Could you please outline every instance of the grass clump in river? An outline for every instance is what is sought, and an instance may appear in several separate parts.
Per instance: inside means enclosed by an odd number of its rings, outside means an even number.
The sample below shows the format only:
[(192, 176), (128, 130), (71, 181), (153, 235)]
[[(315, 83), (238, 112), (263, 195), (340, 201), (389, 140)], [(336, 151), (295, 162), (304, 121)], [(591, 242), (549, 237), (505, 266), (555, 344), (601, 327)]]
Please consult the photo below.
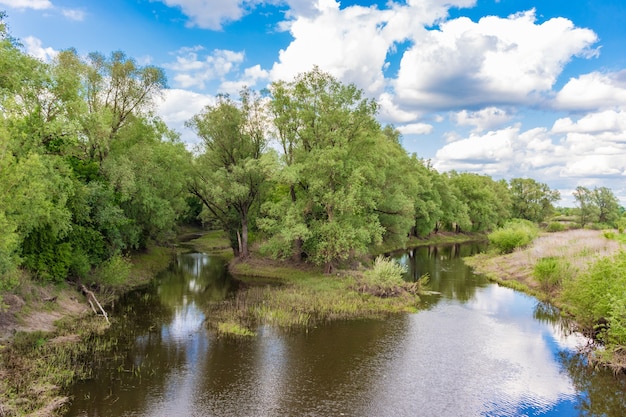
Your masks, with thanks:
[[(404, 291), (383, 298), (365, 291), (357, 291), (363, 277), (363, 272), (343, 272), (333, 275), (324, 275), (320, 269), (307, 266), (290, 267), (266, 260), (251, 259), (244, 263), (235, 263), (231, 265), (231, 272), (245, 282), (246, 288), (240, 290), (234, 298), (215, 306), (208, 316), (210, 325), (219, 331), (226, 328), (226, 323), (234, 323), (249, 330), (259, 325), (270, 325), (285, 329), (298, 329), (314, 327), (318, 323), (332, 320), (382, 316), (395, 313), (416, 311), (419, 298), (415, 293)], [(399, 272), (402, 268), (392, 266), (389, 270)], [(403, 281), (401, 285), (408, 284)]]

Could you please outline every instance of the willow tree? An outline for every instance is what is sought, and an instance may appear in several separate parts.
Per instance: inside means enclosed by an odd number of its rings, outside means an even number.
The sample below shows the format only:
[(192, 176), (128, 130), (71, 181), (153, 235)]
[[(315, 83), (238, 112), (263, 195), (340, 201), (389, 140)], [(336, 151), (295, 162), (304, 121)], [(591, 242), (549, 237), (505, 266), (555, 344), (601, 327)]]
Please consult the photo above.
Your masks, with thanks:
[(264, 128), (265, 119), (261, 96), (245, 89), (241, 93), (241, 102), (236, 102), (226, 95), (218, 96), (216, 104), (207, 106), (202, 112), (196, 115), (187, 123), (202, 140), (202, 153), (195, 158), (193, 172), (189, 184), (189, 190), (202, 201), (209, 213), (229, 235), (231, 246), (236, 256), (245, 257), (249, 256), (249, 231), (251, 210), (258, 201), (262, 187), (269, 177), (273, 166), (272, 153), (265, 153), (267, 142)]
[(380, 127), (374, 117), (378, 108), (374, 102), (365, 98), (362, 91), (351, 85), (344, 85), (330, 75), (316, 69), (300, 75), (291, 82), (278, 82), (271, 85), (273, 121), (277, 138), (282, 147), (283, 167), (277, 181), (283, 193), (277, 192), (264, 208), (267, 215), (261, 224), (270, 237), (267, 248), (276, 256), (301, 258), (302, 254), (315, 263), (322, 265), (328, 274), (336, 263), (353, 255), (364, 252), (370, 244), (380, 242), (384, 231), (375, 212), (377, 202), (375, 180), (377, 173), (374, 161), (377, 151), (377, 142), (383, 138)]

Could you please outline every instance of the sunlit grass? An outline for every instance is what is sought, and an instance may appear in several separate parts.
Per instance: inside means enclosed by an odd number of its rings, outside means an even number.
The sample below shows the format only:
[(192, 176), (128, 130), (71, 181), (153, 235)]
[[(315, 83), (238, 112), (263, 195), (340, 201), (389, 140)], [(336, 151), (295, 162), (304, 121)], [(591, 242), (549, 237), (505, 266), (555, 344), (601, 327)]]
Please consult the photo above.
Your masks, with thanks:
[(250, 330), (259, 325), (269, 325), (285, 329), (304, 329), (313, 327), (320, 323), (335, 320), (384, 316), (396, 313), (416, 311), (419, 300), (417, 295), (406, 293), (393, 297), (382, 298), (373, 295), (360, 293), (356, 289), (359, 274), (345, 272), (333, 275), (325, 275), (317, 268), (305, 266), (289, 267), (264, 260), (231, 264), (231, 270), (240, 279), (247, 283), (248, 287), (239, 291), (234, 299), (220, 304), (209, 315), (209, 321), (228, 322), (236, 322)]

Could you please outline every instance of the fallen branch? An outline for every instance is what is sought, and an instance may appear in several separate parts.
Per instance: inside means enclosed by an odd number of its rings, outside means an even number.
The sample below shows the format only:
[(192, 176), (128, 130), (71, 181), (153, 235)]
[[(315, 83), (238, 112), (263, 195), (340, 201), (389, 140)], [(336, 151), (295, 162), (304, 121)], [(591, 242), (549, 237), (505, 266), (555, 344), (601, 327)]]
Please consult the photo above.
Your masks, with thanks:
[(92, 308), (92, 309), (97, 316), (99, 314), (98, 313), (94, 305), (94, 303), (96, 304), (104, 317), (108, 324), (110, 324), (107, 313), (106, 312), (95, 296), (95, 294), (87, 288), (84, 284), (80, 284), (80, 287), (82, 291), (87, 297), (87, 299)]

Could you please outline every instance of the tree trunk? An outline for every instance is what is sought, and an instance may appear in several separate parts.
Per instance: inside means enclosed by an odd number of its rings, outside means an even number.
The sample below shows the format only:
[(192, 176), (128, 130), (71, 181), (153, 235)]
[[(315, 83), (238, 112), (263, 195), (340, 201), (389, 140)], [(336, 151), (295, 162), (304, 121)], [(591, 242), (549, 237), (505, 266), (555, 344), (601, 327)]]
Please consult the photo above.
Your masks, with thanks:
[(326, 262), (324, 266), (324, 274), (329, 275), (333, 272), (333, 267), (332, 262)]
[(242, 217), (242, 229), (240, 239), (241, 246), (240, 257), (245, 258), (249, 257), (248, 238), (248, 225), (247, 216)]
[(292, 260), (296, 262), (301, 262), (302, 260), (302, 255), (303, 241), (301, 238), (297, 238), (293, 243), (293, 247)]

